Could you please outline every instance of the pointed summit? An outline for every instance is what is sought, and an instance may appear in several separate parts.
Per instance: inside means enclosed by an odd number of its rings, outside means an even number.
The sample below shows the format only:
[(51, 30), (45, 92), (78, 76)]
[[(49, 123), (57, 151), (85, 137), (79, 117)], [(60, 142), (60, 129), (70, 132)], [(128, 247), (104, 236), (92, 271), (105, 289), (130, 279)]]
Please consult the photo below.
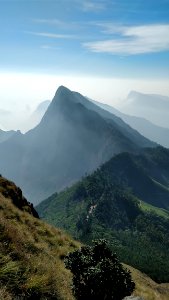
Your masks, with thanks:
[(57, 113), (61, 110), (66, 106), (68, 105), (68, 102), (74, 102), (73, 92), (67, 88), (63, 86), (59, 86), (59, 87), (56, 92), (54, 97), (47, 110), (45, 114), (43, 119), (45, 119), (49, 117), (51, 118), (51, 116)]
[(58, 94), (62, 94), (69, 93), (72, 91), (66, 87), (62, 85), (60, 86), (59, 86), (55, 94), (55, 95)]
[(119, 118), (100, 108), (79, 93), (70, 90), (63, 86), (60, 86), (39, 125), (22, 136), (14, 139), (10, 139), (10, 143), (4, 143), (0, 149), (0, 168), (4, 175), (15, 181), (23, 190), (27, 198), (37, 204), (38, 202), (56, 191), (60, 191), (82, 177), (86, 172), (90, 173), (115, 154), (125, 151), (134, 151), (145, 146), (153, 146), (151, 142), (142, 137)]
[(52, 101), (53, 102), (58, 101), (56, 102), (65, 100), (67, 99), (71, 99), (69, 98), (71, 97), (73, 92), (66, 87), (62, 86), (58, 86), (60, 87), (58, 88)]

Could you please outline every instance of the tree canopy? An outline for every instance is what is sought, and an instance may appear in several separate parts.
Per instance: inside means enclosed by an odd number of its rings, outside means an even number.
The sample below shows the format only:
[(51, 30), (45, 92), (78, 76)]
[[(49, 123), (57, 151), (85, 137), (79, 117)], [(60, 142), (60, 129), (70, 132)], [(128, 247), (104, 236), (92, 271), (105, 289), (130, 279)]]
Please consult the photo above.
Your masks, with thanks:
[(94, 246), (82, 246), (81, 249), (75, 251), (69, 254), (65, 259), (65, 264), (68, 269), (70, 269), (73, 274), (73, 289), (76, 299), (81, 300), (92, 300), (97, 299), (110, 300), (108, 299), (120, 300), (127, 296), (131, 295), (132, 291), (134, 290), (135, 286), (134, 282), (132, 281), (130, 272), (122, 266), (117, 257), (111, 250), (106, 240), (100, 240), (94, 241)]

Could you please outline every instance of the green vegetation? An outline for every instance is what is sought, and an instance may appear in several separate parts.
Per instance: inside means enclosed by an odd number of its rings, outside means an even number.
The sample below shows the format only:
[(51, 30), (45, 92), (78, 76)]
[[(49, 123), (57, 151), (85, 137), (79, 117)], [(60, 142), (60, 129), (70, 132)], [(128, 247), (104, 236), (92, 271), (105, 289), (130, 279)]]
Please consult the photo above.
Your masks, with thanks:
[(94, 246), (83, 246), (82, 248), (71, 253), (66, 257), (65, 262), (67, 268), (70, 269), (73, 274), (73, 289), (75, 296), (76, 300), (85, 300), (87, 299), (92, 300), (101, 299), (112, 300), (110, 299), (122, 300), (126, 296), (130, 296), (134, 289), (135, 285), (131, 278), (130, 272), (124, 268), (118, 260), (116, 255), (110, 249), (106, 240), (98, 240), (94, 242)]
[(143, 211), (144, 212), (154, 213), (155, 214), (162, 217), (169, 219), (169, 211), (164, 209), (159, 209), (161, 208), (156, 207), (145, 202), (140, 200), (140, 207)]
[[(38, 211), (41, 217), (51, 224), (64, 229), (83, 242), (90, 244), (93, 239), (105, 238), (111, 242), (113, 251), (117, 252), (121, 261), (131, 265), (142, 271), (158, 282), (169, 282), (169, 221), (168, 217), (169, 193), (153, 181), (159, 182), (166, 187), (169, 179), (169, 151), (161, 147), (154, 149), (147, 149), (140, 155), (134, 155), (126, 153), (118, 155), (100, 168), (90, 176), (88, 176), (70, 188), (58, 194), (53, 195), (38, 206)], [(162, 161), (166, 160), (166, 164)]]
[[(70, 271), (66, 270), (64, 263), (64, 258), (70, 253), (80, 248), (80, 244), (76, 242), (61, 231), (48, 225), (31, 215), (30, 204), (25, 205), (25, 199), (20, 197), (19, 210), (13, 203), (13, 199), (8, 199), (0, 193), (0, 299), (9, 300), (46, 300), (50, 299), (65, 300), (73, 300), (72, 289), (72, 276)], [(140, 272), (133, 268), (127, 266), (131, 271), (136, 287), (134, 295), (144, 297), (145, 300), (168, 300), (169, 288), (169, 284), (157, 284)], [(15, 198), (18, 188), (12, 183), (1, 177), (3, 184), (3, 191), (5, 191), (4, 186), (6, 186), (6, 192), (10, 198), (11, 194)], [(8, 188), (12, 185), (13, 194), (9, 193)]]

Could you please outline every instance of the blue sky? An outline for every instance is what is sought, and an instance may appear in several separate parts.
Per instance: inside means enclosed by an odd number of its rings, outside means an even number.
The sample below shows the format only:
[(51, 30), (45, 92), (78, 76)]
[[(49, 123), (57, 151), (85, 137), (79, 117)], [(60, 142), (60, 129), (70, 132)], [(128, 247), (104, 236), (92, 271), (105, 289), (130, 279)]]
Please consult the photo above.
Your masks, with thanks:
[[(71, 78), (110, 78), (127, 80), (127, 79), (140, 81), (159, 81), (164, 90), (154, 85), (154, 91), (152, 83), (150, 92), (160, 92), (169, 95), (169, 91), (167, 88), (167, 80), (169, 83), (169, 0), (66, 0), (0, 0), (0, 35), (1, 39), (0, 50), (1, 65), (0, 72), (1, 77), (4, 73), (8, 83), (8, 78), (7, 74), (13, 74), (13, 82), (15, 79), (15, 74), (39, 74), (45, 76), (56, 76), (56, 78), (70, 78), (69, 82), (71, 82)], [(0, 92), (0, 99), (5, 98), (4, 93)], [(80, 89), (88, 95), (86, 83), (86, 89)], [(135, 86), (131, 84), (130, 88), (135, 89)], [(20, 89), (19, 84), (16, 77), (16, 83)], [(8, 94), (9, 100), (13, 95)], [(97, 89), (102, 87), (95, 86)]]

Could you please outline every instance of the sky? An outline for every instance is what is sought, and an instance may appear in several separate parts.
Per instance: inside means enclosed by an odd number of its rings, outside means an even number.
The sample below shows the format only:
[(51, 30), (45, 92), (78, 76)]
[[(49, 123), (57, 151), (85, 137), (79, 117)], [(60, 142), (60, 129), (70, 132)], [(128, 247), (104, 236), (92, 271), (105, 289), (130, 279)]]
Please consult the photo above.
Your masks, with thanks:
[(35, 108), (37, 104), (46, 99), (52, 99), (58, 86), (64, 85), (73, 90), (80, 92), (89, 97), (115, 106), (122, 99), (132, 90), (150, 93), (157, 93), (169, 96), (169, 0), (0, 0), (0, 110), (30, 110)]

